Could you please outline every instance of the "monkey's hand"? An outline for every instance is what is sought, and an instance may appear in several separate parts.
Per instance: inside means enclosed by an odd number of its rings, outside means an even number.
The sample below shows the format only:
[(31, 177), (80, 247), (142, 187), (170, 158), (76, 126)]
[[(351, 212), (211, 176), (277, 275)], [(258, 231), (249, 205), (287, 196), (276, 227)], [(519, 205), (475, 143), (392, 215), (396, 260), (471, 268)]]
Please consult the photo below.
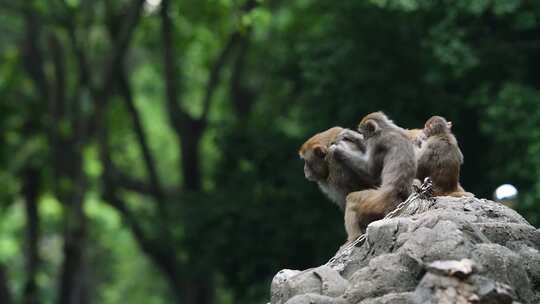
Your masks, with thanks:
[(338, 143), (343, 142), (343, 141), (348, 142), (354, 145), (360, 150), (365, 153), (365, 144), (363, 135), (359, 133), (349, 129), (344, 129), (336, 138), (334, 142), (334, 143)]
[(332, 143), (330, 147), (329, 148), (329, 153), (333, 155), (334, 159), (342, 163), (349, 163), (352, 157), (353, 152), (354, 153), (363, 153), (353, 147), (351, 147), (351, 143), (347, 141), (341, 140), (337, 141), (336, 139), (336, 142)]
[(336, 161), (342, 163), (346, 167), (350, 168), (354, 171), (359, 175), (368, 177), (369, 176), (367, 155), (360, 149), (355, 145), (348, 141), (343, 140), (332, 144), (329, 148), (329, 153), (333, 156)]

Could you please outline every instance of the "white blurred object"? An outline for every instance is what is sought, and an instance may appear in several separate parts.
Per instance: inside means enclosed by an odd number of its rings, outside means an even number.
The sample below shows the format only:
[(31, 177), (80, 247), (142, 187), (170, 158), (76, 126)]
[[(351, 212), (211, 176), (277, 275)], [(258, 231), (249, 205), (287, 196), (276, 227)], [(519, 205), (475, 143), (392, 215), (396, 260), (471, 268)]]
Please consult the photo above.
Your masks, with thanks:
[(510, 207), (515, 207), (517, 200), (518, 194), (518, 192), (517, 188), (510, 184), (503, 184), (496, 189), (494, 195), (494, 200), (495, 200), (504, 204)]
[(154, 13), (158, 9), (160, 5), (162, 0), (145, 0), (144, 7), (145, 12), (149, 14)]
[(509, 184), (504, 184), (500, 186), (495, 190), (495, 199), (498, 200), (514, 199), (518, 194), (518, 191), (513, 185)]
[(161, 0), (147, 0), (145, 1), (148, 5), (153, 6), (159, 6), (161, 2)]

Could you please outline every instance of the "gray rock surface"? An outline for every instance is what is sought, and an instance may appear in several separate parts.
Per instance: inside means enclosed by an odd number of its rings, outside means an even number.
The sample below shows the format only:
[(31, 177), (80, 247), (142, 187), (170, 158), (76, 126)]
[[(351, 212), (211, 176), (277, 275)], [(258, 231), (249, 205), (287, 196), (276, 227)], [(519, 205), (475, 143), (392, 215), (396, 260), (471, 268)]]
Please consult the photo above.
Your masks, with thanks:
[(275, 276), (271, 288), (271, 304), (398, 304), (421, 303), (449, 303), (540, 304), (540, 230), (533, 227), (515, 211), (495, 202), (474, 198), (437, 197), (427, 211), (412, 215), (380, 220), (369, 225), (365, 239), (349, 252), (345, 259), (340, 258), (340, 265), (332, 263), (303, 271), (283, 270)]

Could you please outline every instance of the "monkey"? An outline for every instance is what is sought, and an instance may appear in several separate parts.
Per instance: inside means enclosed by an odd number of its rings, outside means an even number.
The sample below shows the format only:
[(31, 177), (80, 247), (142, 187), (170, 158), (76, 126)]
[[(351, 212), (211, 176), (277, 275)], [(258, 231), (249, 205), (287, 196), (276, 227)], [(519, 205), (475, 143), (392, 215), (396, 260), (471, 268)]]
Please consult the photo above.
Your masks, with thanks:
[(424, 131), (424, 129), (404, 129), (404, 131), (408, 139), (412, 142), (414, 147), (418, 149), (420, 148), (423, 142), (426, 138)]
[(426, 139), (418, 153), (417, 160), (418, 164), (416, 177), (421, 180), (428, 176), (431, 177), (433, 184), (433, 192), (434, 196), (453, 196), (457, 197), (466, 196), (474, 196), (473, 194), (465, 191), (459, 183), (460, 175), (460, 168), (463, 163), (463, 155), (458, 145), (457, 139), (451, 131), (452, 122), (447, 122), (446, 119), (440, 116), (433, 116), (426, 121), (424, 128)]
[[(427, 138), (423, 128), (418, 128), (420, 129), (404, 129), (405, 132), (407, 137), (412, 141), (415, 148), (420, 148), (422, 144)], [(447, 125), (450, 130), (452, 127), (452, 123), (451, 121), (447, 121)]]
[(346, 196), (345, 227), (347, 234), (347, 243), (352, 241), (362, 234), (369, 223), (382, 218), (410, 195), (412, 191), (412, 186), (416, 173), (416, 158), (412, 142), (407, 135), (406, 131), (397, 125), (382, 112), (374, 112), (365, 116), (358, 125), (358, 132), (364, 137), (366, 153), (360, 154), (350, 153), (346, 150), (335, 151), (335, 158), (346, 166), (362, 172), (368, 172), (372, 178), (378, 177), (378, 188), (352, 192)]
[(337, 147), (344, 149), (353, 154), (363, 155), (365, 148), (363, 145), (361, 136), (347, 132), (347, 129), (339, 127), (334, 127), (317, 134), (308, 139), (299, 150), (299, 155), (304, 161), (304, 170), (305, 178), (311, 181), (316, 182), (323, 193), (343, 211), (345, 210), (345, 203), (347, 194), (351, 192), (374, 187), (377, 182), (370, 175), (360, 170), (354, 170), (335, 160), (334, 154)]

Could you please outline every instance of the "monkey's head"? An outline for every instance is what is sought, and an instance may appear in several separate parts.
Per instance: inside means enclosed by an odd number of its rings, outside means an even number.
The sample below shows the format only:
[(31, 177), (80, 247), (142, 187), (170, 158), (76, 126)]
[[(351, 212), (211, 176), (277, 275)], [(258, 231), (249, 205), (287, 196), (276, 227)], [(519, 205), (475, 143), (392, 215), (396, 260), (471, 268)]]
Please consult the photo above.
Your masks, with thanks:
[(378, 112), (374, 112), (367, 115), (361, 120), (358, 126), (358, 132), (363, 135), (365, 139), (375, 136), (385, 129), (390, 128), (396, 127), (392, 120), (390, 120), (383, 112), (379, 111)]
[(326, 157), (328, 153), (328, 149), (331, 144), (341, 132), (344, 129), (340, 127), (334, 127), (315, 135), (306, 141), (299, 150), (299, 155), (304, 161), (304, 172), (306, 179), (317, 182), (326, 180), (329, 173), (328, 163)]
[(434, 135), (440, 134), (449, 133), (451, 132), (452, 122), (448, 121), (443, 117), (439, 116), (433, 116), (427, 120), (424, 127), (424, 133), (425, 133), (427, 137)]

